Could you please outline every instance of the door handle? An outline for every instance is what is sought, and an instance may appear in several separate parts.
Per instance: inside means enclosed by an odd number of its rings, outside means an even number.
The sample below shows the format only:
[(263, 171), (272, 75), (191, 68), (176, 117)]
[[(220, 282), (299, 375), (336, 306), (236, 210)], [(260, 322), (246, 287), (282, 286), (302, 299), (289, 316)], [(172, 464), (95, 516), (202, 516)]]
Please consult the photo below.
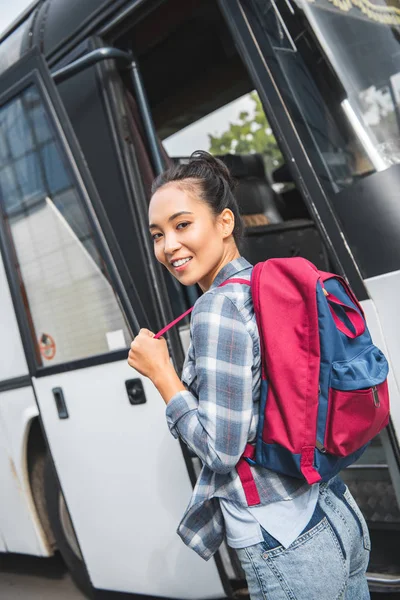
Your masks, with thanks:
[(64, 397), (63, 393), (62, 388), (58, 387), (52, 389), (53, 394), (55, 401), (58, 413), (60, 419), (65, 419), (69, 418), (69, 416)]
[(131, 405), (138, 405), (146, 403), (146, 397), (143, 385), (142, 380), (138, 378), (125, 381), (126, 391), (127, 389), (128, 398)]

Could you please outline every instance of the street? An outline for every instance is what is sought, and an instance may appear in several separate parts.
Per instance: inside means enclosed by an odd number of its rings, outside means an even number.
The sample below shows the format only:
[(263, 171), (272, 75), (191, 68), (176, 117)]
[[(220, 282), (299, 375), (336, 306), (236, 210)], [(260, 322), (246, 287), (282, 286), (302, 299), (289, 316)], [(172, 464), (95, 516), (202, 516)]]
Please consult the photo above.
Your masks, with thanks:
[(45, 559), (22, 555), (0, 555), (0, 600), (7, 600), (60, 600), (84, 600), (84, 596), (77, 589), (71, 579), (59, 555)]
[[(68, 573), (62, 560), (59, 555), (49, 559), (44, 559), (22, 555), (0, 555), (0, 600), (85, 600), (85, 596), (77, 590)], [(400, 600), (400, 594), (373, 594), (370, 600)]]

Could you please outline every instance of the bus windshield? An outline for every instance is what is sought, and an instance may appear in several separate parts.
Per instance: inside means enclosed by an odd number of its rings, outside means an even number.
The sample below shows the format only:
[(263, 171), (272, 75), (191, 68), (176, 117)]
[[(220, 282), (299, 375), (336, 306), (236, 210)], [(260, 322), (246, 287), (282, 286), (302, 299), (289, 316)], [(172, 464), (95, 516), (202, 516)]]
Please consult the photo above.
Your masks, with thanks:
[(338, 192), (361, 178), (400, 162), (400, 9), (399, 0), (297, 0), (279, 0), (268, 2), (256, 0), (256, 4), (264, 29), (267, 33), (279, 66), (279, 77), (284, 76), (283, 94), (297, 124), (297, 128), (323, 184), (328, 184), (331, 191)]

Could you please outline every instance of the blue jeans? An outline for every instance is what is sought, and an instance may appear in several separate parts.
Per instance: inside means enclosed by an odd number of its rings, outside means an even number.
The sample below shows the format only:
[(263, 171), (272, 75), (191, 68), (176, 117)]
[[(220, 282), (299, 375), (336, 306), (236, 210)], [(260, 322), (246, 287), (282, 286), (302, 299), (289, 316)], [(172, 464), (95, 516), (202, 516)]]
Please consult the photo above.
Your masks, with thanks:
[(251, 600), (368, 600), (370, 596), (365, 575), (369, 559), (370, 539), (366, 523), (354, 499), (346, 486), (338, 476), (326, 484), (321, 484), (319, 498), (314, 514), (306, 528), (294, 542), (285, 550), (279, 542), (263, 530), (264, 541), (252, 546), (236, 550), (247, 580)]

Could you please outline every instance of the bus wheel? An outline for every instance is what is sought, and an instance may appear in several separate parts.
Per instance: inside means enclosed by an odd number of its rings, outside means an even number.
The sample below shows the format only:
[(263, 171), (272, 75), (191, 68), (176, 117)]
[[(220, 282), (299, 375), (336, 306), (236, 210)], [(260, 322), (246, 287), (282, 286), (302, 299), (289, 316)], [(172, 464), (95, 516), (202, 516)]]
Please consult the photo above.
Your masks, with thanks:
[(67, 566), (72, 578), (79, 589), (89, 598), (93, 598), (93, 589), (79, 547), (78, 543), (67, 508), (50, 456), (47, 454), (45, 469), (45, 496), (48, 514), (58, 549), (63, 559)]

